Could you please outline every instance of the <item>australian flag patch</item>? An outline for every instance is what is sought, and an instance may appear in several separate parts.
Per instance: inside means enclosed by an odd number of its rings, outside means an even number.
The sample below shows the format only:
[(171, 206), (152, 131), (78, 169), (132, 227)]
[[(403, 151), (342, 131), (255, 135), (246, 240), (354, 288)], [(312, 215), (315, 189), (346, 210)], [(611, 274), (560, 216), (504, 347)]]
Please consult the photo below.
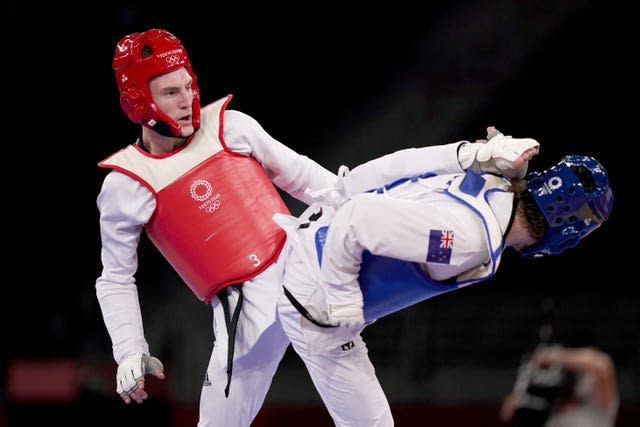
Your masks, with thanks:
[(453, 230), (430, 230), (429, 239), (428, 252), (426, 260), (428, 262), (434, 263), (449, 264), (451, 260), (454, 235)]

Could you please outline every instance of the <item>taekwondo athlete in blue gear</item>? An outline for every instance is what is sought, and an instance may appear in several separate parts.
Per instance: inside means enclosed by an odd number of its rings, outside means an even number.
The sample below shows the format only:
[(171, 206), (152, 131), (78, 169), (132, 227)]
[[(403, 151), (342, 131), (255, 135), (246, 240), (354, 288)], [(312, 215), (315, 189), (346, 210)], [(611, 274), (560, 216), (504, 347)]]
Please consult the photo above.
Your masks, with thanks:
[[(393, 421), (388, 403), (376, 376), (359, 333), (362, 327), (348, 328), (350, 306), (324, 300), (325, 292), (318, 292), (321, 274), (315, 240), (317, 230), (330, 225), (327, 244), (331, 246), (331, 236), (336, 234), (340, 224), (347, 224), (346, 218), (350, 218), (367, 230), (360, 237), (371, 237), (377, 233), (378, 224), (390, 224), (389, 219), (403, 225), (418, 223), (402, 216), (415, 212), (400, 205), (404, 201), (423, 210), (424, 206), (410, 201), (416, 196), (409, 191), (407, 198), (399, 197), (400, 203), (388, 211), (384, 208), (360, 206), (361, 201), (391, 201), (390, 195), (408, 189), (421, 189), (429, 196), (442, 197), (441, 190), (446, 188), (451, 174), (462, 176), (467, 169), (521, 177), (526, 173), (527, 161), (538, 152), (538, 142), (529, 138), (518, 139), (503, 135), (489, 127), (490, 139), (484, 143), (469, 143), (465, 141), (443, 145), (404, 150), (370, 161), (348, 172), (344, 167), (339, 171), (340, 183), (335, 191), (318, 192), (314, 195), (324, 204), (310, 207), (300, 219), (279, 215), (273, 217), (287, 232), (289, 246), (284, 280), (285, 290), (279, 301), (278, 311), (281, 322), (297, 353), (303, 358), (312, 378), (336, 425), (363, 426), (393, 425)], [(401, 242), (408, 254), (418, 254), (412, 261), (423, 261), (426, 254), (419, 253), (425, 249), (424, 240), (429, 241), (430, 231), (421, 226), (391, 237), (383, 233), (371, 252), (385, 257), (386, 243)], [(319, 328), (303, 317), (296, 307), (309, 308), (309, 318), (327, 321), (331, 318), (326, 312), (327, 303), (331, 304), (333, 320), (341, 315), (340, 328)], [(344, 263), (353, 267), (353, 286), (341, 287), (357, 299), (363, 299), (356, 279), (360, 264), (351, 258)], [(478, 247), (482, 262), (486, 261), (486, 239), (474, 231), (479, 227), (475, 224), (469, 240)], [(331, 251), (324, 250), (323, 268), (335, 261)], [(440, 281), (451, 267), (442, 264), (443, 268), (431, 275)], [(479, 217), (466, 208), (460, 224), (469, 223), (469, 213), (476, 222)], [(354, 326), (362, 316), (362, 304), (355, 309)], [(447, 231), (446, 223), (434, 224), (433, 230)], [(510, 212), (512, 205), (512, 193), (505, 193)], [(379, 193), (365, 193), (368, 189), (386, 187)], [(444, 196), (449, 203), (461, 204), (449, 196)], [(510, 220), (508, 214), (500, 220), (506, 224)], [(434, 218), (445, 219), (446, 215), (439, 213)], [(436, 175), (430, 178), (423, 174), (428, 171)], [(501, 182), (507, 182), (498, 176), (491, 176)], [(450, 206), (440, 205), (434, 212)], [(343, 205), (357, 210), (338, 208)], [(415, 176), (411, 181), (401, 178)], [(338, 220), (334, 215), (344, 217)]]
[[(475, 171), (421, 176), (399, 182), (376, 191), (354, 195), (337, 208), (332, 206), (312, 207), (299, 219), (297, 228), (280, 216), (274, 218), (286, 229), (293, 249), (288, 255), (284, 279), (285, 295), (280, 298), (279, 313), (284, 328), (296, 351), (302, 358), (318, 391), (337, 425), (394, 425), (387, 403), (359, 332), (373, 320), (430, 297), (491, 277), (497, 269), (503, 249), (510, 246), (519, 251), (546, 242), (557, 242), (556, 237), (574, 228), (592, 230), (608, 218), (613, 200), (604, 168), (594, 159), (583, 156), (567, 156), (557, 165), (539, 174), (529, 174), (532, 184), (520, 179), (510, 181), (503, 177)], [(552, 195), (559, 200), (561, 192), (567, 201), (560, 218), (543, 215), (540, 210), (546, 208), (539, 193), (535, 194), (534, 178), (541, 176), (544, 182), (561, 182)], [(293, 301), (299, 302), (311, 317), (336, 328), (319, 328), (298, 312)], [(390, 272), (389, 266), (404, 268), (406, 274), (398, 276)], [(569, 247), (551, 243), (555, 254)], [(395, 299), (398, 290), (412, 290)], [(324, 241), (320, 265), (318, 249)], [(394, 280), (398, 277), (408, 281), (400, 283)], [(578, 231), (579, 239), (587, 235)]]
[[(525, 178), (527, 191), (535, 200), (547, 223), (547, 231), (540, 242), (522, 250), (520, 255), (527, 257), (557, 254), (576, 245), (580, 240), (600, 226), (610, 215), (613, 199), (612, 191), (609, 186), (607, 173), (600, 163), (588, 156), (573, 155), (565, 157), (556, 165), (543, 172), (533, 172)], [(363, 294), (365, 323), (370, 323), (379, 318), (434, 296), (457, 289), (473, 282), (434, 282), (417, 263), (372, 254), (365, 250), (359, 278), (360, 287)], [(461, 181), (459, 188), (462, 194), (477, 197), (486, 181), (479, 173), (469, 170)], [(320, 262), (328, 227), (321, 227), (316, 234), (316, 246)], [(494, 265), (491, 274), (495, 273), (495, 265), (503, 246), (495, 244), (491, 255)], [(372, 191), (381, 192), (393, 186), (387, 186)], [(450, 188), (447, 192), (455, 197), (452, 192)], [(486, 280), (491, 276), (487, 276), (479, 280)], [(411, 178), (428, 178), (427, 176)]]

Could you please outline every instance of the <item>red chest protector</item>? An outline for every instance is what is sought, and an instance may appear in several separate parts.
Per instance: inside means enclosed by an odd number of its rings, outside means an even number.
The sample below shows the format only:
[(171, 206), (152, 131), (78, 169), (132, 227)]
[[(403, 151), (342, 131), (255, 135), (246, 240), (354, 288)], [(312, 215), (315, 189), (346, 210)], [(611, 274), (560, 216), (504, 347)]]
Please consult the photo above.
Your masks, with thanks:
[(253, 158), (242, 156), (227, 150), (220, 135), (224, 110), (230, 96), (201, 109), (201, 127), (191, 141), (183, 148), (166, 156), (153, 156), (132, 145), (122, 150), (100, 163), (100, 166), (116, 169), (133, 177), (149, 188), (156, 197), (156, 209), (146, 228), (149, 237), (199, 299), (207, 302), (220, 290), (227, 286), (245, 281), (259, 274), (276, 260), (285, 242), (285, 232), (271, 220), (274, 213), (290, 213), (262, 168)]

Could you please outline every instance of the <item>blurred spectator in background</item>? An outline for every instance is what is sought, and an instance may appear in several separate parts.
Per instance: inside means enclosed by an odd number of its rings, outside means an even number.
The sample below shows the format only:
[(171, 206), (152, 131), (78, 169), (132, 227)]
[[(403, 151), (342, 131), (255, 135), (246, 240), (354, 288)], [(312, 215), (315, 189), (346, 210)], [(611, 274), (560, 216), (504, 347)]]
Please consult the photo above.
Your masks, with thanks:
[(521, 365), (513, 391), (504, 399), (500, 412), (501, 421), (515, 427), (613, 427), (618, 413), (619, 401), (614, 363), (608, 354), (591, 347), (579, 348), (566, 348), (559, 346), (545, 346), (539, 348)]

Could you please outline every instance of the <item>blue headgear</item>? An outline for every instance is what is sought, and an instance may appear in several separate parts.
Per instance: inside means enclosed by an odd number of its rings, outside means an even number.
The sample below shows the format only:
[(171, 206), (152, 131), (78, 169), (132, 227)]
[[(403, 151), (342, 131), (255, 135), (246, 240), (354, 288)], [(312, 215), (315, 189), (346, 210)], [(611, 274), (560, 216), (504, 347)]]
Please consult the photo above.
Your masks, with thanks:
[(613, 195), (609, 185), (607, 172), (601, 164), (592, 157), (578, 155), (566, 156), (556, 165), (542, 172), (532, 172), (525, 177), (527, 191), (531, 194), (547, 221), (547, 231), (542, 240), (538, 243), (522, 250), (521, 254), (525, 257), (559, 253), (574, 246), (583, 238), (597, 228), (609, 217), (613, 202)]

